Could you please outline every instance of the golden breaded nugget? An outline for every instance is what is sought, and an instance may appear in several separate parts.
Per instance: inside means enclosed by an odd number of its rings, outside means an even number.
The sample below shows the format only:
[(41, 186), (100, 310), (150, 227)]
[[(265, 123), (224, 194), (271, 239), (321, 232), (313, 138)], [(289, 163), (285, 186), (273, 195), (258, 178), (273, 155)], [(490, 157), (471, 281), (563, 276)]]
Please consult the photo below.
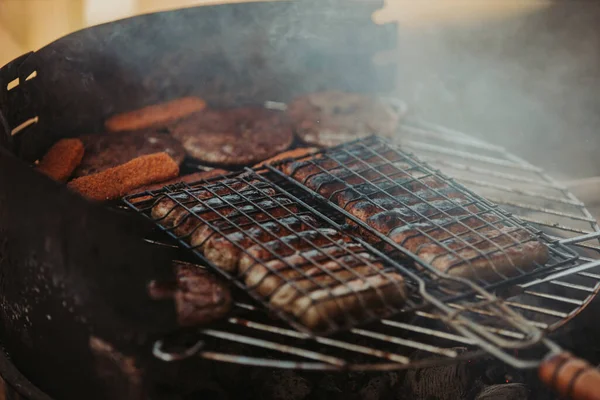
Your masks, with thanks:
[(40, 161), (37, 167), (39, 171), (53, 179), (60, 182), (66, 182), (81, 162), (84, 154), (84, 146), (81, 140), (75, 138), (73, 139), (62, 139), (53, 145)]
[(179, 167), (175, 161), (166, 153), (157, 153), (139, 157), (119, 166), (105, 170), (99, 173), (78, 178), (69, 183), (68, 187), (86, 197), (90, 199), (99, 201), (115, 199), (125, 195), (135, 188), (153, 183), (167, 180), (176, 177), (179, 173)]

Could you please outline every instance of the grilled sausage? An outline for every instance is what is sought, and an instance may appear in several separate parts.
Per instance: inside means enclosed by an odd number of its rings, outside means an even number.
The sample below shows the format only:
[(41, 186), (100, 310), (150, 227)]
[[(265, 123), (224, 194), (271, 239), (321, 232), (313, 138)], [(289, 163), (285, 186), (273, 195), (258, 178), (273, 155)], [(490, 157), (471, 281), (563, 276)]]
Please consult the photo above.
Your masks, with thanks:
[(391, 179), (409, 179), (413, 176), (404, 171), (411, 166), (402, 162), (396, 162), (377, 166), (373, 166), (366, 164), (358, 163), (354, 166), (350, 168), (338, 168), (325, 172), (318, 173), (307, 178), (303, 183), (310, 188), (327, 198), (331, 198), (332, 194), (353, 185), (363, 184), (367, 182), (374, 183)]
[(371, 150), (363, 148), (357, 149), (347, 149), (342, 152), (325, 153), (321, 157), (308, 160), (298, 161), (294, 161), (282, 164), (280, 167), (283, 172), (297, 180), (303, 182), (311, 176), (332, 169), (338, 168), (342, 165), (348, 168), (356, 167), (358, 165), (364, 165), (364, 163), (375, 164), (383, 162), (395, 162), (404, 159), (396, 151), (389, 149), (381, 151), (376, 154)]
[(382, 263), (376, 263), (353, 265), (351, 269), (341, 268), (337, 263), (329, 262), (318, 267), (314, 267), (305, 272), (306, 279), (297, 280), (273, 287), (271, 293), (270, 303), (282, 309), (287, 312), (293, 312), (293, 305), (295, 300), (316, 290), (323, 290), (350, 282), (354, 280), (364, 280), (369, 277), (377, 275), (384, 270)]
[(444, 218), (450, 216), (462, 216), (481, 211), (475, 206), (465, 206), (466, 201), (460, 199), (446, 200), (437, 200), (427, 203), (419, 203), (403, 207), (396, 202), (392, 197), (387, 199), (371, 199), (357, 202), (350, 206), (348, 211), (357, 218), (365, 222), (374, 229), (381, 233), (385, 233), (390, 231), (396, 227), (415, 222), (419, 222), (428, 219)]
[[(349, 209), (352, 203), (361, 200), (372, 198), (381, 198), (383, 199), (393, 197), (403, 205), (410, 205), (424, 201), (428, 202), (430, 201), (450, 199), (466, 199), (466, 196), (453, 188), (449, 186), (441, 186), (430, 189), (423, 188), (415, 191), (404, 186), (408, 184), (412, 186), (413, 182), (411, 179), (402, 178), (400, 179), (385, 180), (376, 184), (370, 183), (354, 186), (350, 189), (343, 191), (337, 196), (336, 201), (339, 206), (345, 209)], [(428, 182), (428, 177), (424, 182)]]
[(365, 278), (353, 280), (333, 287), (313, 291), (295, 300), (289, 307), (291, 313), (304, 325), (312, 330), (318, 331), (332, 328), (331, 322), (340, 323), (348, 322), (349, 316), (357, 320), (361, 320), (369, 316), (368, 311), (383, 307), (399, 309), (406, 299), (406, 295), (402, 277), (395, 273), (383, 273)]
[[(266, 242), (276, 238), (311, 229), (318, 224), (314, 217), (307, 215), (299, 215), (299, 216), (283, 218), (277, 221), (271, 221), (250, 227), (244, 231), (236, 231), (224, 236), (214, 236), (204, 246), (204, 256), (215, 265), (229, 272), (236, 272), (238, 263), (242, 249), (248, 248), (257, 242)], [(195, 246), (201, 243), (195, 243), (193, 237), (191, 245)]]
[(240, 230), (244, 231), (255, 227), (258, 223), (277, 220), (285, 217), (289, 217), (297, 212), (298, 208), (294, 204), (286, 207), (276, 207), (265, 212), (256, 213), (248, 217), (244, 216), (240, 216), (226, 220), (218, 221), (209, 225), (202, 226), (195, 230), (191, 235), (189, 242), (192, 246), (201, 249), (208, 242), (209, 238), (219, 234), (224, 235), (232, 233)]
[[(201, 201), (208, 200), (212, 201), (212, 205), (217, 206), (229, 203), (238, 203), (245, 200), (243, 197), (251, 196), (255, 199), (266, 196), (272, 196), (276, 194), (275, 190), (259, 182), (254, 186), (259, 189), (257, 190), (245, 182), (232, 180), (225, 185), (217, 184), (171, 195), (176, 201), (166, 197), (158, 201), (156, 205), (152, 208), (151, 216), (160, 223), (163, 227), (172, 227), (175, 220), (180, 214), (188, 211), (176, 203), (184, 204), (187, 207), (192, 207)], [(222, 200), (214, 195), (222, 196)]]
[(288, 257), (283, 262), (279, 260), (273, 260), (265, 264), (257, 264), (250, 269), (246, 275), (245, 282), (247, 286), (254, 289), (263, 296), (269, 296), (279, 287), (287, 281), (318, 275), (345, 269), (347, 271), (352, 268), (375, 260), (369, 253), (364, 253), (350, 254), (346, 251), (342, 256), (335, 257), (332, 255), (322, 255), (320, 259), (306, 259), (297, 255)]
[(239, 267), (239, 271), (246, 271), (257, 262), (266, 262), (274, 259), (278, 257), (285, 257), (300, 251), (334, 245), (343, 245), (351, 240), (349, 237), (336, 230), (328, 228), (323, 228), (316, 230), (310, 230), (287, 236), (265, 243), (257, 244), (248, 248), (240, 260)]
[[(332, 244), (312, 249), (304, 250), (294, 254), (264, 262), (267, 267), (262, 263), (246, 264), (240, 265), (239, 274), (243, 275), (254, 272), (255, 269), (259, 269), (265, 273), (272, 271), (279, 271), (290, 267), (288, 265), (296, 265), (300, 266), (308, 263), (321, 261), (330, 259), (333, 257), (339, 257), (348, 254), (364, 252), (365, 250), (361, 244), (349, 242), (351, 243), (341, 243)], [(264, 274), (262, 272), (256, 275), (259, 277)]]
[(433, 240), (441, 241), (456, 236), (460, 236), (467, 233), (480, 230), (486, 226), (503, 228), (504, 224), (499, 223), (500, 219), (494, 215), (482, 215), (478, 216), (471, 216), (458, 220), (454, 218), (446, 218), (434, 219), (428, 222), (424, 222), (410, 223), (403, 226), (399, 226), (391, 230), (388, 235), (390, 239), (412, 252), (416, 251), (421, 244), (434, 242)]
[(456, 255), (447, 252), (445, 255), (429, 255), (425, 253), (422, 257), (435, 268), (452, 276), (464, 277), (481, 280), (489, 283), (510, 277), (517, 276), (523, 272), (528, 272), (534, 269), (537, 264), (543, 265), (548, 259), (548, 248), (539, 241), (531, 241), (526, 243), (508, 248), (501, 251), (497, 250), (488, 253), (486, 257), (482, 256), (479, 251), (471, 249), (465, 249), (458, 251)]
[[(297, 208), (289, 198), (279, 197), (263, 199), (255, 202), (257, 204), (246, 204), (231, 206), (224, 204), (223, 207), (213, 207), (214, 211), (202, 204), (195, 206), (190, 209), (194, 214), (188, 212), (180, 213), (175, 219), (173, 224), (175, 233), (180, 237), (188, 235), (197, 228), (204, 225), (204, 220), (208, 223), (229, 223), (230, 226), (247, 224), (253, 220), (259, 221), (267, 219), (270, 213), (280, 209), (287, 212), (287, 214), (278, 213), (277, 218), (288, 214), (297, 212)], [(268, 214), (263, 212), (267, 210)]]
[[(489, 282), (520, 274), (519, 270), (530, 271), (536, 262), (542, 264), (547, 261), (548, 256), (547, 247), (536, 241), (532, 234), (522, 228), (502, 228), (496, 229), (487, 227), (478, 232), (446, 240), (436, 243), (428, 243), (420, 245), (416, 250), (420, 258), (444, 272), (463, 277), (484, 279)], [(481, 271), (483, 264), (485, 271)]]

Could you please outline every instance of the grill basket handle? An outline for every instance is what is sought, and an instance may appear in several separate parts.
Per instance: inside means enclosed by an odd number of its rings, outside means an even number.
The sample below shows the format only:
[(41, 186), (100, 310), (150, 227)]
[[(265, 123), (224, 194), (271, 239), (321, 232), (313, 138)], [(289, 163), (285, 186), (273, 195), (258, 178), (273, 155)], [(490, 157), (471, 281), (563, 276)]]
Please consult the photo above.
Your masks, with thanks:
[(563, 352), (551, 356), (545, 359), (538, 370), (540, 379), (547, 385), (552, 388), (565, 398), (575, 400), (600, 400), (600, 370), (595, 368), (585, 361), (575, 357), (571, 354), (567, 352)]

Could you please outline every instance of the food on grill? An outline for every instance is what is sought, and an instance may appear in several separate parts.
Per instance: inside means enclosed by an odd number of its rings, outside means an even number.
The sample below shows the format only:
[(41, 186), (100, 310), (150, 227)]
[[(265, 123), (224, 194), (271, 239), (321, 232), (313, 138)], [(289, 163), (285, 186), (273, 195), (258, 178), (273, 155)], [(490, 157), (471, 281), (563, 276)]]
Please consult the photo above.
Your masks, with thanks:
[[(313, 228), (318, 224), (314, 217), (307, 215), (301, 215), (283, 218), (259, 224), (254, 224), (241, 230), (237, 230), (229, 234), (213, 236), (204, 246), (204, 256), (215, 265), (229, 272), (237, 272), (238, 263), (243, 250), (256, 244), (273, 240), (277, 238), (309, 230)], [(196, 245), (193, 241), (191, 245)]]
[(285, 197), (276, 197), (263, 200), (257, 201), (256, 206), (252, 204), (220, 208), (212, 211), (196, 206), (190, 210), (195, 214), (187, 213), (181, 214), (174, 222), (174, 231), (178, 237), (184, 237), (191, 234), (191, 237), (186, 239), (195, 247), (202, 247), (210, 237), (216, 234), (224, 234), (241, 229), (244, 229), (253, 224), (285, 217), (298, 212), (298, 207)]
[[(246, 285), (282, 311), (299, 317), (309, 328), (320, 329), (332, 321), (340, 321), (349, 314), (358, 319), (366, 317), (368, 313), (362, 307), (375, 310), (384, 304), (398, 306), (404, 301), (404, 289), (402, 280), (393, 279), (396, 274), (387, 274), (382, 264), (350, 237), (335, 229), (321, 228), (321, 224), (312, 214), (301, 211), (299, 205), (286, 196), (280, 195), (268, 184), (259, 181), (246, 183), (236, 178), (214, 182), (205, 186), (171, 194), (154, 205), (151, 214), (164, 227), (171, 228), (177, 236), (203, 255), (211, 264), (245, 281)], [(307, 300), (314, 301), (305, 316), (300, 309)], [(328, 297), (323, 295), (324, 290), (333, 293)]]
[[(365, 223), (372, 229), (388, 237), (442, 272), (469, 278), (479, 278), (493, 281), (533, 269), (536, 263), (544, 264), (548, 257), (548, 249), (531, 234), (523, 229), (511, 229), (497, 217), (475, 204), (471, 198), (441, 178), (415, 167), (415, 163), (387, 145), (361, 144), (324, 153), (320, 158), (283, 163), (279, 166), (282, 171), (349, 212), (353, 217)], [(359, 231), (367, 241), (381, 242), (380, 238), (368, 230), (361, 227)], [(507, 243), (509, 232), (515, 239)], [(356, 224), (353, 219), (348, 218), (349, 224)]]
[(378, 309), (384, 308), (387, 310), (400, 308), (406, 299), (406, 295), (403, 284), (403, 279), (398, 273), (382, 272), (381, 274), (369, 276), (369, 277), (351, 280), (338, 285), (312, 291), (300, 297), (288, 306), (294, 316), (310, 329), (315, 330), (324, 330), (331, 328), (330, 321), (340, 322), (349, 320), (349, 316), (359, 321), (378, 314)]
[[(421, 258), (439, 270), (453, 276), (468, 277), (475, 277), (480, 280), (491, 282), (516, 276), (523, 272), (530, 272), (538, 264), (544, 264), (548, 257), (548, 252), (546, 247), (538, 241), (533, 240), (530, 234), (523, 230), (503, 228), (501, 229), (494, 229), (464, 237), (449, 239), (437, 244), (430, 243), (422, 245), (416, 251)], [(452, 252), (446, 251), (448, 247)]]
[(142, 130), (144, 131), (125, 132), (114, 134), (109, 133), (85, 135), (79, 137), (85, 146), (85, 154), (79, 166), (76, 170), (74, 176), (79, 177), (94, 174), (125, 163), (140, 156), (164, 152), (170, 155), (173, 160), (179, 165), (185, 157), (185, 151), (179, 142), (168, 134), (152, 130)]
[(241, 267), (239, 273), (243, 277), (246, 284), (249, 288), (255, 288), (261, 295), (266, 296), (271, 294), (283, 283), (285, 278), (297, 277), (299, 272), (303, 271), (302, 267), (307, 266), (310, 268), (316, 264), (321, 263), (346, 255), (353, 253), (359, 253), (365, 250), (359, 244), (353, 243), (345, 243), (341, 245), (335, 245), (302, 251), (292, 255), (265, 262), (258, 262), (251, 264), (245, 261)]
[(180, 141), (190, 156), (202, 162), (227, 166), (253, 164), (274, 156), (289, 147), (293, 140), (293, 134), (289, 123), (283, 113), (262, 108), (254, 107), (227, 109), (208, 109), (190, 116), (176, 123), (170, 128), (172, 135)]
[(115, 115), (105, 121), (105, 126), (107, 130), (112, 132), (123, 131), (129, 131), (154, 127), (162, 127), (171, 122), (175, 121), (195, 112), (203, 110), (206, 106), (205, 100), (195, 97), (184, 97), (163, 103), (149, 106), (136, 110)]
[(157, 153), (139, 157), (124, 164), (93, 175), (90, 175), (72, 180), (68, 185), (69, 188), (90, 199), (101, 201), (115, 199), (122, 197), (135, 188), (152, 183), (162, 181), (176, 177), (179, 173), (179, 166), (167, 153)]
[(239, 266), (239, 270), (242, 274), (258, 262), (266, 262), (279, 257), (285, 257), (295, 253), (316, 247), (324, 247), (336, 244), (342, 245), (350, 241), (349, 237), (336, 230), (328, 228), (318, 228), (320, 229), (306, 231), (284, 237), (265, 243), (256, 244), (246, 250), (240, 259)]
[(158, 201), (152, 209), (151, 216), (163, 226), (169, 228), (174, 226), (174, 222), (181, 214), (189, 213), (185, 208), (177, 204), (177, 202), (184, 205), (189, 208), (199, 205), (199, 207), (222, 207), (228, 205), (240, 205), (248, 201), (258, 200), (270, 196), (275, 195), (275, 191), (263, 183), (259, 182), (251, 184), (232, 179), (190, 190), (186, 193), (180, 193), (172, 195), (173, 199), (166, 197)]
[(480, 211), (477, 207), (469, 204), (468, 200), (464, 199), (440, 200), (435, 200), (427, 202), (414, 203), (405, 207), (391, 196), (388, 198), (371, 198), (351, 204), (345, 207), (352, 215), (363, 221), (381, 233), (387, 232), (397, 226), (403, 224), (420, 221), (437, 217), (458, 216), (468, 215)]
[(433, 240), (439, 241), (448, 239), (457, 236), (461, 236), (470, 232), (478, 232), (486, 226), (493, 227), (499, 226), (500, 218), (493, 215), (481, 215), (477, 216), (465, 216), (457, 218), (440, 218), (432, 219), (427, 222), (414, 222), (405, 224), (401, 224), (387, 232), (388, 237), (397, 243), (409, 249), (415, 249), (422, 244), (427, 243)]
[(176, 282), (172, 284), (166, 283), (152, 283), (149, 288), (150, 296), (157, 300), (169, 298), (173, 298), (175, 302), (178, 323), (182, 326), (188, 326), (203, 325), (224, 317), (230, 310), (232, 302), (231, 294), (227, 286), (207, 270), (197, 265), (174, 260), (173, 265), (175, 272)]
[[(296, 256), (286, 257), (286, 261), (273, 260), (265, 264), (256, 264), (246, 275), (245, 282), (248, 287), (253, 288), (260, 294), (265, 297), (273, 295), (282, 296), (279, 289), (285, 282), (294, 281), (292, 288), (306, 286), (307, 291), (336, 280), (341, 281), (362, 276), (367, 276), (377, 271), (373, 266), (373, 257), (368, 253), (351, 254), (347, 252), (340, 251), (338, 254), (334, 253), (326, 258), (300, 259)], [(304, 285), (299, 282), (309, 283), (317, 286)]]
[(130, 194), (140, 193), (140, 192), (157, 190), (161, 189), (165, 186), (169, 185), (173, 185), (179, 183), (188, 183), (188, 184), (217, 177), (228, 173), (228, 171), (221, 169), (212, 169), (207, 171), (201, 171), (181, 176), (158, 183), (154, 184), (146, 185), (135, 189), (130, 192)]
[(74, 171), (80, 163), (84, 154), (84, 147), (82, 142), (78, 139), (61, 139), (50, 148), (40, 161), (37, 167), (38, 171), (59, 182), (65, 182), (70, 178)]
[(313, 153), (319, 149), (312, 147), (306, 148), (299, 148), (283, 152), (274, 156), (257, 164), (252, 168), (258, 168), (264, 165), (288, 159), (303, 159), (304, 157), (308, 157)]
[(371, 95), (331, 91), (314, 93), (295, 98), (288, 106), (287, 112), (292, 122), (296, 135), (304, 142), (312, 145), (323, 146), (334, 146), (339, 144), (375, 134), (388, 137), (392, 137), (396, 131), (400, 118), (399, 112), (388, 102)]

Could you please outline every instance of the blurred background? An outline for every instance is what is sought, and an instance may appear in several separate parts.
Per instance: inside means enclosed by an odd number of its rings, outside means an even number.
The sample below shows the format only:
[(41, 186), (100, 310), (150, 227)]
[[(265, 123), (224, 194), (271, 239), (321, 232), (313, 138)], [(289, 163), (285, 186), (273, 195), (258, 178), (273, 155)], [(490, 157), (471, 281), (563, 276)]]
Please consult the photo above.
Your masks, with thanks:
[[(414, 111), (425, 118), (504, 146), (531, 162), (547, 169), (554, 176), (565, 181), (600, 176), (600, 132), (600, 2), (593, 0), (576, 1), (543, 0), (387, 0), (386, 7), (373, 16), (378, 23), (397, 21), (399, 25), (398, 47), (393, 53), (382, 55), (381, 60), (396, 60), (399, 65), (396, 94), (407, 101)], [(203, 0), (0, 0), (0, 65), (25, 52), (37, 49), (65, 34), (89, 26), (138, 14), (189, 6), (220, 3), (225, 1)]]

